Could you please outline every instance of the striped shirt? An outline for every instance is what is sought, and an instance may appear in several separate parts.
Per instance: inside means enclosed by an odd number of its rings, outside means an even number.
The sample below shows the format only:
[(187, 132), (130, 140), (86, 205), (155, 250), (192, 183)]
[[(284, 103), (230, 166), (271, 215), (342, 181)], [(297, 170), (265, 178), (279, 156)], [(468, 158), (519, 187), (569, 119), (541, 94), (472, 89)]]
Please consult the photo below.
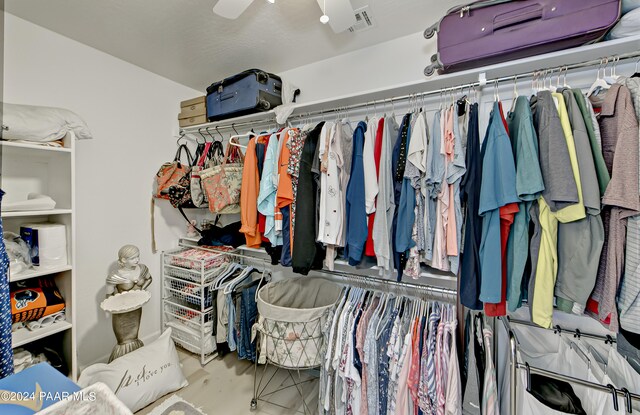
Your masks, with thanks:
[[(618, 308), (620, 315), (620, 324), (625, 330), (640, 334), (640, 215), (628, 218), (627, 228), (625, 262), (625, 267), (617, 303)], [(623, 81), (630, 91), (637, 117), (640, 119), (640, 79), (636, 78), (628, 78)]]

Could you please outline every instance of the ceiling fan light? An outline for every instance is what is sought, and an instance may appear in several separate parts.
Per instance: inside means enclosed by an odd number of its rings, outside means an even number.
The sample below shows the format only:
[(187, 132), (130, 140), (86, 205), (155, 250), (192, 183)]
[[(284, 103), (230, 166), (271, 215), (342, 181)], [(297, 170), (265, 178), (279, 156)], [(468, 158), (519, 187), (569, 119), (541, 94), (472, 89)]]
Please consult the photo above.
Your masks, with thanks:
[(328, 16), (325, 14), (323, 14), (320, 18), (320, 22), (323, 24), (327, 24), (329, 21), (329, 16)]

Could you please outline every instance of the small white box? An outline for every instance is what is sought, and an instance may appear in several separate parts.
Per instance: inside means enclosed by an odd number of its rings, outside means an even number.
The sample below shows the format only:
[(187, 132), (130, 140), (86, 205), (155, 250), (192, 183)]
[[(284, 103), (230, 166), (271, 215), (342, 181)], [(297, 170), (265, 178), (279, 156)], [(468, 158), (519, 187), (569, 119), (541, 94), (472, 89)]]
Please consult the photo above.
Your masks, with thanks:
[(39, 267), (45, 268), (68, 265), (67, 251), (66, 226), (62, 224), (48, 223), (34, 223), (21, 225), (37, 231), (38, 235), (37, 239), (38, 241)]

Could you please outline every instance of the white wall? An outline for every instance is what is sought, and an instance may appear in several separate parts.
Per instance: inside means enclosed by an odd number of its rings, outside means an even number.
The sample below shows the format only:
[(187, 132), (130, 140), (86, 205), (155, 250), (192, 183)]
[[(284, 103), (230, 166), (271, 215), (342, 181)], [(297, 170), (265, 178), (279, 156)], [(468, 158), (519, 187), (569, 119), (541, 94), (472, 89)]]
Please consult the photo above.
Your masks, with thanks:
[[(152, 337), (160, 331), (160, 254), (151, 254), (149, 209), (152, 180), (159, 166), (172, 157), (175, 151), (175, 139), (171, 136), (177, 129), (176, 115), (179, 111), (179, 101), (200, 95), (199, 91), (193, 90), (9, 14), (5, 14), (4, 99), (11, 103), (64, 107), (74, 111), (84, 118), (96, 139), (77, 142), (76, 165), (77, 280), (76, 303), (78, 352), (80, 368), (107, 357), (115, 343), (110, 321), (97, 305), (104, 297), (104, 285), (108, 266), (117, 259), (117, 251), (123, 244), (132, 243), (141, 248), (141, 262), (148, 265), (154, 278), (151, 288), (152, 301), (144, 307), (140, 336), (144, 340)], [(159, 251), (171, 247), (184, 230), (183, 219), (165, 202), (160, 208), (156, 207), (156, 236)]]
[(317, 62), (299, 67), (280, 73), (283, 78), (301, 89), (300, 102), (308, 102), (412, 82), (424, 80), (423, 70), (430, 63), (429, 59), (436, 51), (435, 38), (428, 40), (424, 39), (422, 31), (413, 34)]

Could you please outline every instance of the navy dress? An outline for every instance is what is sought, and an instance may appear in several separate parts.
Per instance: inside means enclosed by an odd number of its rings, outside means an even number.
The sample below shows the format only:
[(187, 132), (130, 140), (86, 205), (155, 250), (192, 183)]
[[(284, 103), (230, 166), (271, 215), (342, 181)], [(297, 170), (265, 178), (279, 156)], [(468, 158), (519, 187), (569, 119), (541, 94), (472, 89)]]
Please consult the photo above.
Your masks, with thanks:
[[(12, 338), (12, 321), (9, 282), (9, 259), (4, 242), (2, 222), (0, 217), (0, 379), (13, 374), (14, 368), (13, 361)], [(5, 193), (0, 188), (0, 204), (2, 197)]]

